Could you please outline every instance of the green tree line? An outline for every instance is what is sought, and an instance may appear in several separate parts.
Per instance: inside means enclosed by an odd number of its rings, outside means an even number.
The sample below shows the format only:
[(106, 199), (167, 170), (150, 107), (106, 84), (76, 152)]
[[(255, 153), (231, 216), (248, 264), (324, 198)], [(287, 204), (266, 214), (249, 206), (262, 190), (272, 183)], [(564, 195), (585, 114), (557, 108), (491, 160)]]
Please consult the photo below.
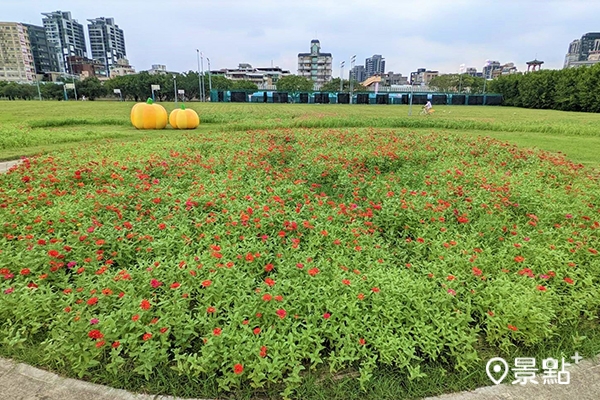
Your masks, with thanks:
[[(119, 98), (119, 94), (114, 94), (114, 89), (119, 89), (124, 100), (142, 101), (152, 95), (151, 85), (159, 85), (161, 90), (155, 92), (156, 101), (173, 101), (175, 94), (175, 86), (185, 91), (184, 100), (199, 99), (200, 85), (198, 72), (191, 71), (187, 73), (176, 74), (176, 79), (173, 79), (173, 74), (161, 75), (152, 75), (147, 72), (142, 72), (133, 75), (119, 76), (103, 82), (96, 77), (92, 77), (81, 80), (74, 80), (76, 90), (66, 89), (67, 99), (75, 99), (75, 91), (79, 100), (84, 96), (89, 100), (107, 97)], [(22, 84), (11, 82), (0, 82), (0, 98), (11, 100), (38, 100), (40, 93), (43, 100), (64, 100), (65, 91), (61, 83), (74, 83), (70, 80), (65, 80), (58, 83), (48, 82), (40, 82), (39, 87), (39, 93), (37, 84)], [(243, 80), (234, 81), (218, 75), (211, 75), (210, 82), (214, 90), (258, 90), (257, 85), (252, 82)], [(209, 97), (209, 77), (205, 73), (204, 78), (205, 97)]]
[(490, 91), (502, 94), (504, 105), (528, 108), (549, 109), (568, 111), (600, 112), (600, 63), (588, 68), (584, 67), (559, 70), (543, 70), (521, 75), (513, 75), (501, 76), (490, 83)]

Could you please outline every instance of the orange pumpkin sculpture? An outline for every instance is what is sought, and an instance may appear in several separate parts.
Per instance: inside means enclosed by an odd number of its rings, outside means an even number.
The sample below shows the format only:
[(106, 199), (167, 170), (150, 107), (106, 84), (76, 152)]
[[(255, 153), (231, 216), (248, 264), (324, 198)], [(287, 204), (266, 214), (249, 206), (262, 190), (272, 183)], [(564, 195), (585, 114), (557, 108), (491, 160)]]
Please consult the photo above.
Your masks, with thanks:
[(134, 105), (131, 111), (131, 116), (130, 116), (132, 124), (138, 129), (164, 129), (167, 124), (167, 112), (165, 108), (158, 104), (154, 104), (152, 99), (150, 97), (146, 103), (138, 103)]
[(182, 104), (180, 109), (175, 109), (170, 113), (169, 118), (169, 122), (171, 126), (175, 129), (194, 129), (199, 126), (200, 121), (198, 114), (194, 110), (190, 109), (186, 109), (184, 104)]

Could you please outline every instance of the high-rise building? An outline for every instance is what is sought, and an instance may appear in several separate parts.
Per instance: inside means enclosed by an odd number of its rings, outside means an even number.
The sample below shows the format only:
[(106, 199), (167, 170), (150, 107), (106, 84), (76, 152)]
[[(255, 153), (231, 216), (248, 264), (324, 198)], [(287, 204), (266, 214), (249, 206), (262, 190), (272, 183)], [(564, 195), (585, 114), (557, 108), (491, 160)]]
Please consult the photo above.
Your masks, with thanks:
[(332, 57), (331, 53), (322, 53), (320, 50), (320, 44), (319, 40), (311, 40), (311, 53), (298, 53), (298, 75), (303, 76), (313, 81), (315, 89), (319, 89), (324, 83), (329, 82), (332, 78)]
[(110, 18), (100, 17), (101, 18), (89, 19), (88, 32), (90, 41), (91, 53), (93, 59), (99, 61), (105, 68), (105, 76), (110, 76), (110, 69), (117, 66), (117, 60), (126, 58), (125, 44), (123, 30), (118, 27), (114, 22), (114, 18)]
[(361, 82), (365, 81), (367, 79), (365, 67), (362, 65), (355, 65), (350, 71), (350, 79), (352, 79), (360, 83)]
[(410, 79), (410, 84), (413, 85), (427, 86), (431, 80), (435, 77), (439, 75), (439, 72), (437, 71), (426, 70), (425, 68), (418, 68), (417, 71), (411, 72)]
[[(572, 41), (569, 45), (568, 53), (566, 54), (563, 68), (574, 67), (584, 65), (589, 65), (597, 63), (596, 56), (596, 41), (600, 39), (600, 32), (591, 32), (585, 34), (579, 39)], [(593, 58), (589, 58), (591, 54)]]
[(0, 22), (0, 80), (4, 81), (19, 82), (33, 82), (35, 79), (35, 71), (34, 62), (29, 39), (27, 32), (27, 28), (22, 24), (13, 22)]
[(374, 75), (383, 75), (385, 72), (385, 63), (384, 58), (380, 55), (375, 54), (371, 57), (366, 59), (365, 62), (366, 77), (368, 78)]
[(47, 39), (45, 27), (28, 24), (23, 24), (27, 29), (29, 39), (35, 67), (36, 74), (44, 74), (50, 72), (59, 72), (59, 59), (60, 53), (56, 46)]
[(49, 42), (53, 44), (59, 49), (61, 56), (59, 59), (59, 71), (65, 73), (72, 73), (72, 69), (67, 61), (69, 56), (87, 57), (87, 53), (83, 25), (72, 19), (70, 12), (54, 11), (56, 12), (42, 13), (45, 17), (43, 19), (43, 23), (46, 33)]

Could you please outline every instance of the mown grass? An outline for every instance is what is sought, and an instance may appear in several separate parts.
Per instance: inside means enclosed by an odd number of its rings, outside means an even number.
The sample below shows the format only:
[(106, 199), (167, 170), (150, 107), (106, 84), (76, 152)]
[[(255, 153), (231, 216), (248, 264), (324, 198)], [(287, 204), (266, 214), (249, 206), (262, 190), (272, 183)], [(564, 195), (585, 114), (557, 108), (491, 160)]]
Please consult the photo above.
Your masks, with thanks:
[[(283, 128), (406, 128), (414, 130), (447, 130), (460, 131), (470, 135), (488, 135), (526, 147), (537, 147), (544, 150), (565, 153), (571, 160), (598, 167), (600, 159), (596, 154), (600, 143), (600, 116), (596, 114), (574, 113), (546, 110), (517, 109), (510, 107), (436, 106), (434, 115), (427, 117), (418, 115), (419, 107), (413, 105), (411, 117), (408, 106), (391, 105), (387, 106), (270, 104), (206, 103), (189, 103), (188, 107), (200, 112), (201, 125), (196, 132), (200, 134), (209, 130), (231, 131)], [(0, 111), (0, 161), (63, 149), (66, 143), (76, 147), (81, 140), (86, 142), (110, 139), (125, 140), (134, 139), (142, 134), (130, 125), (129, 112), (134, 102), (8, 102), (4, 101)], [(174, 108), (174, 103), (163, 104), (169, 112)]]

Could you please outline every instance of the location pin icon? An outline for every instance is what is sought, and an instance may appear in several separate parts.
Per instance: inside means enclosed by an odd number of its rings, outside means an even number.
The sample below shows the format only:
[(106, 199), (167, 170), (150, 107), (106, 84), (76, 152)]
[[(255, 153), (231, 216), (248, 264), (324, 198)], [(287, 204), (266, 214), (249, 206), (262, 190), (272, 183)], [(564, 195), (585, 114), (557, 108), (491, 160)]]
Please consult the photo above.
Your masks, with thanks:
[[(489, 360), (486, 365), (486, 372), (488, 376), (495, 385), (500, 384), (504, 380), (508, 373), (509, 368), (507, 363), (504, 359), (499, 357), (496, 357)], [(503, 370), (501, 369), (505, 369), (499, 379), (496, 379), (493, 374), (498, 374)]]

